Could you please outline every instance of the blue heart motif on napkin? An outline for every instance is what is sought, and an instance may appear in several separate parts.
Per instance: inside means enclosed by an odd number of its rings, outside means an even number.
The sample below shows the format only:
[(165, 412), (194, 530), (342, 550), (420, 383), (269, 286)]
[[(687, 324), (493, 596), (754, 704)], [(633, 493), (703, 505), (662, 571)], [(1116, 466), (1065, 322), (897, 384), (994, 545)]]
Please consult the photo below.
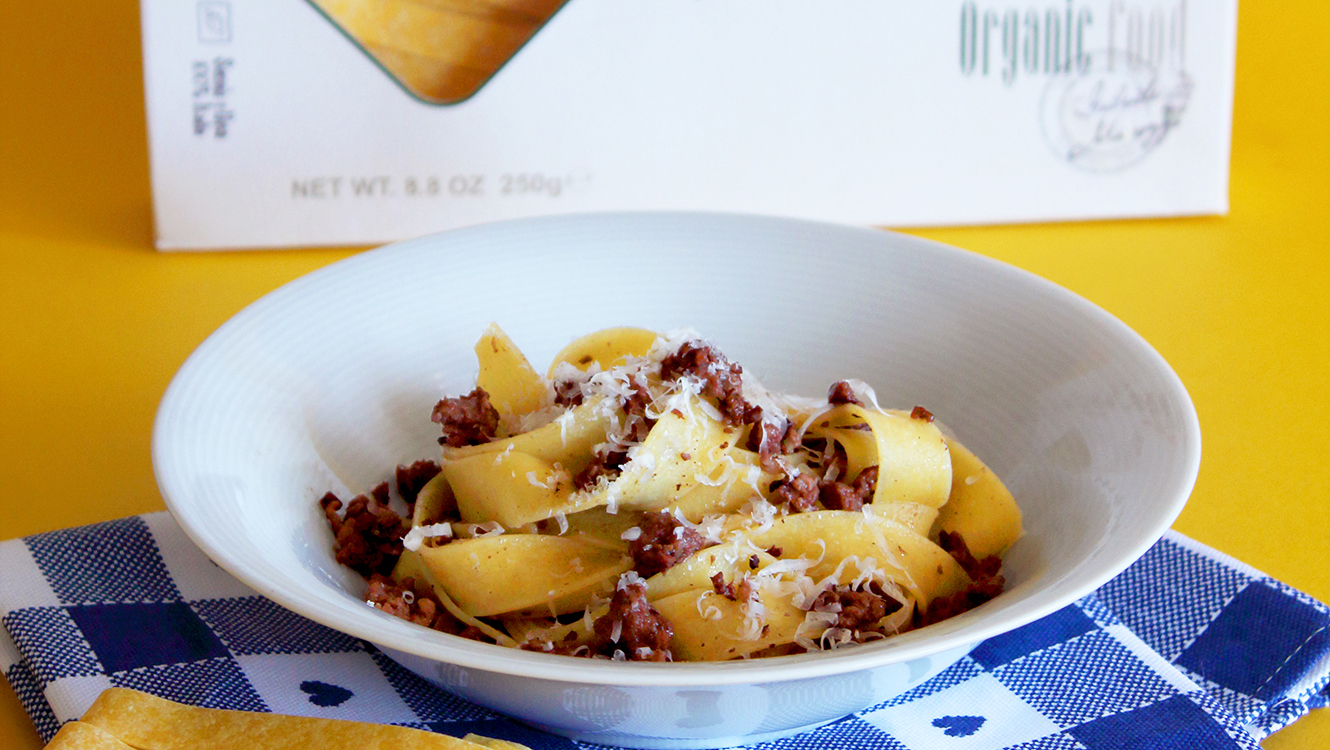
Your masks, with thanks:
[(318, 681), (309, 680), (301, 682), (299, 689), (308, 694), (310, 702), (321, 707), (332, 707), (340, 705), (353, 697), (354, 693), (346, 688)]
[(986, 717), (978, 716), (942, 716), (931, 721), (933, 726), (944, 729), (944, 734), (953, 737), (964, 737), (972, 735), (980, 729), (986, 721)]

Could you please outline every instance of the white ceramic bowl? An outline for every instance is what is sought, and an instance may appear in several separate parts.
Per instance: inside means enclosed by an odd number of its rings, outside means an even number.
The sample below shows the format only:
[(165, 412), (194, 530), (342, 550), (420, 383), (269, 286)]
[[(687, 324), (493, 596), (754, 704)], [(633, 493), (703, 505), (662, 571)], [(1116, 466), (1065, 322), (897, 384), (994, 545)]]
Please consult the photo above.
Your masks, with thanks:
[[(318, 622), (378, 644), (411, 670), (467, 699), (554, 732), (589, 741), (637, 747), (717, 747), (774, 738), (818, 725), (897, 695), (946, 667), (979, 641), (1042, 617), (1091, 592), (1143, 554), (1178, 515), (1194, 483), (1200, 457), (1199, 426), (1185, 389), (1163, 359), (1133, 331), (1088, 301), (1029, 273), (962, 250), (888, 232), (772, 218), (700, 214), (620, 214), (545, 218), (479, 226), (388, 246), (347, 259), (286, 285), (242, 311), (201, 345), (177, 374), (159, 409), (153, 443), (155, 473), (169, 508), (193, 540), (220, 566), (272, 600)], [(883, 405), (925, 405), (1004, 478), (1024, 511), (1026, 534), (1005, 560), (1008, 591), (990, 603), (943, 623), (871, 645), (830, 653), (726, 663), (644, 664), (586, 660), (506, 649), (428, 631), (363, 605), (364, 581), (334, 562), (329, 529), (315, 502), (325, 491), (356, 493), (387, 477), (395, 464), (435, 455), (437, 430), (427, 417), (437, 399), (471, 390), (476, 367), (471, 347), (489, 322), (497, 321), (539, 367), (574, 337), (606, 326), (695, 327), (772, 388), (817, 396), (834, 380), (856, 376), (875, 386)]]

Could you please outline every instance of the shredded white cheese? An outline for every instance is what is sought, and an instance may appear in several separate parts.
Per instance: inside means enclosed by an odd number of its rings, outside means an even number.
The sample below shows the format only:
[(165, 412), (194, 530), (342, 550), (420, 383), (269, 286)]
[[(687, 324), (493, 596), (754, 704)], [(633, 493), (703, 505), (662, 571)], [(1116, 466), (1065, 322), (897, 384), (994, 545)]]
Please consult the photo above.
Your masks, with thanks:
[(440, 537), (453, 537), (452, 524), (446, 522), (430, 525), (412, 527), (402, 539), (403, 547), (412, 551), (417, 551), (425, 539)]
[(495, 521), (489, 521), (477, 524), (471, 524), (469, 527), (471, 538), (484, 538), (501, 535), (505, 533), (505, 529), (502, 525)]

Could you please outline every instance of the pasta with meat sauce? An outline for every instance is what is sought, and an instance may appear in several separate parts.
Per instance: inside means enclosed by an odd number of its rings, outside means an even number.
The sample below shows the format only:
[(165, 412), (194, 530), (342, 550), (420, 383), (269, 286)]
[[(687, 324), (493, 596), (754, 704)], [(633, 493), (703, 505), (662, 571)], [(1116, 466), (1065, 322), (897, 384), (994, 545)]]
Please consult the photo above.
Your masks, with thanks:
[(617, 660), (692, 661), (773, 656), (845, 647), (919, 628), (973, 608), (1002, 592), (1001, 556), (1021, 535), (1021, 512), (1000, 479), (961, 444), (942, 433), (928, 409), (881, 409), (871, 388), (853, 379), (832, 384), (825, 399), (772, 393), (691, 330), (666, 334), (631, 328), (607, 328), (566, 346), (543, 377), (503, 332), (491, 325), (476, 347), (480, 371), (472, 393), (440, 400), (430, 416), (441, 428), (441, 458), (398, 467), (396, 477), (345, 504), (330, 492), (320, 502), (331, 526), (337, 560), (367, 576), (370, 604), (425, 627), (525, 650)]

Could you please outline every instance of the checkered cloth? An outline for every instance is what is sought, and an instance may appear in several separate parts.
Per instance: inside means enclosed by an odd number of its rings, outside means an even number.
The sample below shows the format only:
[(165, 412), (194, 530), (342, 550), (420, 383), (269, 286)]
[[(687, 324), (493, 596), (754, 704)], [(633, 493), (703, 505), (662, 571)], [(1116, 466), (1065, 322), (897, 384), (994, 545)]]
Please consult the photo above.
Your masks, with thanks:
[[(985, 641), (967, 657), (909, 693), (812, 732), (763, 745), (772, 748), (993, 749), (1056, 750), (1257, 748), (1259, 740), (1314, 708), (1330, 705), (1330, 607), (1173, 532), (1132, 567), (1093, 595), (1022, 629)], [(580, 743), (531, 729), (441, 691), (397, 665), (369, 644), (333, 631), (273, 605), (218, 569), (191, 544), (168, 514), (157, 513), (0, 543), (0, 617), (8, 637), (0, 636), (0, 665), (43, 738), (50, 738), (64, 722), (78, 718), (104, 688), (119, 685), (202, 706), (394, 723), (461, 736), (470, 732), (522, 742), (535, 749), (582, 747)]]

